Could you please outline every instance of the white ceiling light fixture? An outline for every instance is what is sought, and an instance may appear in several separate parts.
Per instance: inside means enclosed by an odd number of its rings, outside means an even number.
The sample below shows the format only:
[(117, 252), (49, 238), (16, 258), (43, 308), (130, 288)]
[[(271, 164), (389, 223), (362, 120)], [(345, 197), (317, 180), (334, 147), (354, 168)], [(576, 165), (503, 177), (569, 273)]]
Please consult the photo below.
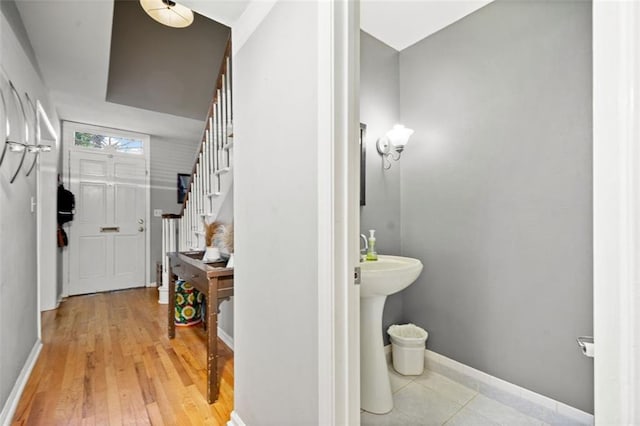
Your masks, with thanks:
[(194, 17), (192, 10), (171, 0), (140, 0), (140, 4), (147, 14), (156, 21), (164, 25), (175, 28), (185, 28), (192, 24)]

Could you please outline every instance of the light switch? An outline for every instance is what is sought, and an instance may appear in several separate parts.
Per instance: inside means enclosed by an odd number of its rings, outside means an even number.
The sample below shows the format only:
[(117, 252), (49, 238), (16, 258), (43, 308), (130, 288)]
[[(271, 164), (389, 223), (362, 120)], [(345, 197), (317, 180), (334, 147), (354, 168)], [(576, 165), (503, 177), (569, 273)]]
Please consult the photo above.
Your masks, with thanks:
[(161, 217), (163, 213), (163, 210), (161, 209), (154, 209), (154, 217)]

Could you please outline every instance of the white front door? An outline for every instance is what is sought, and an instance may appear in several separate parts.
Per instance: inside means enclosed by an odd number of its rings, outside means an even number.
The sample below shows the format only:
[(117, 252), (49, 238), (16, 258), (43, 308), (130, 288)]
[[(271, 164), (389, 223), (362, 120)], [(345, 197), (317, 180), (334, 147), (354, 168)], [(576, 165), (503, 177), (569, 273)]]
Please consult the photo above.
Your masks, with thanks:
[(145, 261), (146, 203), (145, 187), (146, 177), (146, 160), (141, 157), (126, 154), (78, 151), (70, 151), (69, 164), (70, 189), (76, 196), (76, 213), (69, 235), (69, 295), (82, 294), (145, 286)]

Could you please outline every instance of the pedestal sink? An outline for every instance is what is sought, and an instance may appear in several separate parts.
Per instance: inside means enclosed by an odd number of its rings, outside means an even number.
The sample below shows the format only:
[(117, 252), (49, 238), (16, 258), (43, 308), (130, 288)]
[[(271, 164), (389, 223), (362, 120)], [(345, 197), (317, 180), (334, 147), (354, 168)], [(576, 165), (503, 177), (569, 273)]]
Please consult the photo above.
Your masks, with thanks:
[(368, 261), (360, 263), (361, 273), (360, 309), (361, 351), (361, 408), (369, 412), (377, 414), (383, 414), (392, 410), (393, 406), (392, 394), (384, 351), (382, 332), (382, 316), (386, 297), (402, 290), (414, 282), (421, 272), (423, 267), (422, 263), (416, 259), (397, 256), (379, 255), (377, 261)]

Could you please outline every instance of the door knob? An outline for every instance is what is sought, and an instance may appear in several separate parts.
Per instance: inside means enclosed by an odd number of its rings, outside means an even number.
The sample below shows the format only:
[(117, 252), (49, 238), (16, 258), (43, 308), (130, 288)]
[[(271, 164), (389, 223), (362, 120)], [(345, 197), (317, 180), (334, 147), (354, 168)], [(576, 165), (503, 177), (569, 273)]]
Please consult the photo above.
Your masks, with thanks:
[(145, 223), (144, 222), (144, 220), (142, 219), (138, 219), (138, 223), (141, 224)]
[(143, 232), (144, 231), (144, 227), (140, 226), (138, 229), (139, 232)]

